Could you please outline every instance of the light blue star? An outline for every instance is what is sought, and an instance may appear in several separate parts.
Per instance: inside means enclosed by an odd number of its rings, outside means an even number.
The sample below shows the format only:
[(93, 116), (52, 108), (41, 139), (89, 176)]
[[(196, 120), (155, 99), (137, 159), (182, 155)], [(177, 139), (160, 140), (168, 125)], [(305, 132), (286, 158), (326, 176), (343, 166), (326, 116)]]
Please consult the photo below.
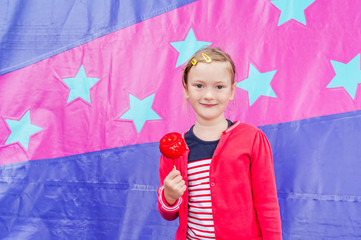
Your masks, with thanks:
[(135, 125), (138, 132), (138, 134), (141, 130), (146, 120), (152, 120), (161, 119), (161, 117), (154, 112), (151, 108), (153, 102), (154, 96), (154, 94), (151, 95), (142, 100), (140, 100), (132, 95), (130, 94), (129, 93), (130, 105), (130, 109), (121, 116), (120, 119), (129, 119), (133, 120)]
[(250, 105), (252, 105), (261, 95), (266, 96), (273, 97), (277, 97), (272, 88), (270, 85), (270, 83), (272, 79), (276, 72), (276, 70), (271, 71), (263, 73), (260, 73), (251, 63), (250, 65), (248, 77), (248, 78), (238, 83), (237, 82), (237, 87), (241, 88), (247, 91), (248, 91)]
[(274, 1), (270, 1), (280, 10), (281, 10), (281, 14), (279, 19), (278, 26), (279, 26), (291, 19), (293, 19), (302, 23), (306, 25), (305, 15), (304, 14), (304, 10), (316, 0), (272, 0)]
[(177, 67), (184, 63), (196, 52), (202, 48), (209, 46), (212, 42), (198, 41), (197, 41), (193, 31), (193, 29), (190, 29), (184, 41), (175, 42), (171, 42), (171, 44), (179, 53), (178, 59), (177, 60), (176, 67)]
[(331, 81), (326, 88), (344, 87), (345, 89), (353, 99), (355, 99), (357, 88), (359, 83), (361, 83), (360, 57), (360, 53), (356, 56), (352, 60), (345, 64), (341, 62), (333, 61), (331, 59), (331, 63), (333, 67), (336, 74), (336, 75)]
[(67, 78), (63, 79), (63, 80), (70, 89), (70, 93), (67, 102), (68, 103), (75, 99), (79, 97), (83, 98), (86, 101), (90, 103), (90, 89), (93, 85), (99, 81), (99, 78), (91, 78), (87, 77), (84, 68), (82, 64), (75, 78)]
[(29, 139), (31, 135), (32, 135), (42, 130), (42, 128), (35, 125), (31, 124), (30, 119), (30, 113), (29, 109), (19, 121), (15, 120), (5, 119), (5, 120), (11, 131), (10, 135), (4, 145), (9, 144), (16, 142), (19, 142), (27, 151), (28, 149)]

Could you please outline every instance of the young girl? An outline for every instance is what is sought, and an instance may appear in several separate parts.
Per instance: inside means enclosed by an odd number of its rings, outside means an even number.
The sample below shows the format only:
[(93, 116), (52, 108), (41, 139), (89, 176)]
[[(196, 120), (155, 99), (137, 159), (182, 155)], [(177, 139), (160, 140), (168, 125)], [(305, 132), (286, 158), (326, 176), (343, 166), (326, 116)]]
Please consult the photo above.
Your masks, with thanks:
[(184, 68), (183, 77), (184, 94), (194, 110), (196, 115), (196, 123), (183, 135), (187, 145), (187, 151), (180, 157), (175, 160), (175, 169), (172, 160), (162, 155), (160, 160), (159, 171), (161, 186), (158, 190), (158, 210), (164, 219), (173, 220), (179, 217), (179, 226), (175, 239), (212, 239), (277, 240), (282, 239), (280, 215), (277, 197), (271, 149), (268, 141), (263, 132), (254, 126), (237, 121), (233, 122), (226, 119), (224, 113), (229, 101), (233, 100), (236, 86), (235, 77), (235, 66), (229, 55), (217, 48), (208, 47), (195, 53)]

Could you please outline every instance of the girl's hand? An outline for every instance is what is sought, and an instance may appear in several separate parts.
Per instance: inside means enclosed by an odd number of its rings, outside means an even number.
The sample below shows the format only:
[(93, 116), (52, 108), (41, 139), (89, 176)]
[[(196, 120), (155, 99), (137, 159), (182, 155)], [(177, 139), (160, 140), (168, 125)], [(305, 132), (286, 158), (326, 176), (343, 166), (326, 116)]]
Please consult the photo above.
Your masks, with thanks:
[(181, 175), (179, 171), (175, 169), (173, 169), (164, 180), (164, 196), (166, 200), (169, 205), (173, 205), (184, 193), (186, 189), (185, 181), (183, 180)]

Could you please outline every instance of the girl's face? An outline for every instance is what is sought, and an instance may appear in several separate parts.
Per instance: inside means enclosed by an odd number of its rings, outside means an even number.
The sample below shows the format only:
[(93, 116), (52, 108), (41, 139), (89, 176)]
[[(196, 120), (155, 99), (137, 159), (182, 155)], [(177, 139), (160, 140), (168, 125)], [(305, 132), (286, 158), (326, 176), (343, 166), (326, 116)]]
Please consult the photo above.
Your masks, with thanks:
[(236, 83), (232, 84), (231, 80), (230, 65), (228, 62), (216, 62), (214, 61), (210, 63), (202, 63), (200, 62), (191, 68), (188, 74), (188, 80), (184, 90), (185, 97), (189, 100), (196, 114), (197, 121), (210, 121), (224, 119), (224, 113), (229, 101), (233, 101)]

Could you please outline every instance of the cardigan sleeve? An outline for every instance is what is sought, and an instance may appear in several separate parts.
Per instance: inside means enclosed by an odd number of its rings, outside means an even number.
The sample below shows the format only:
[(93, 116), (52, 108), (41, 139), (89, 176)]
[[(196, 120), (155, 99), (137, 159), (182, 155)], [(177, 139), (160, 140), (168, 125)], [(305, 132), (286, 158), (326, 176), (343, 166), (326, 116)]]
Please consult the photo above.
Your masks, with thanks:
[(166, 201), (164, 195), (164, 180), (168, 174), (172, 171), (173, 167), (173, 161), (161, 155), (160, 159), (159, 170), (160, 185), (161, 185), (157, 192), (158, 195), (157, 200), (157, 208), (159, 212), (164, 219), (169, 220), (169, 221), (174, 220), (178, 217), (179, 213), (180, 206), (182, 202), (182, 198), (179, 198), (171, 207)]
[(255, 137), (252, 148), (251, 167), (252, 189), (255, 209), (260, 226), (263, 240), (278, 240), (282, 239), (281, 221), (277, 195), (273, 162), (271, 147), (264, 133), (259, 129), (255, 135)]

